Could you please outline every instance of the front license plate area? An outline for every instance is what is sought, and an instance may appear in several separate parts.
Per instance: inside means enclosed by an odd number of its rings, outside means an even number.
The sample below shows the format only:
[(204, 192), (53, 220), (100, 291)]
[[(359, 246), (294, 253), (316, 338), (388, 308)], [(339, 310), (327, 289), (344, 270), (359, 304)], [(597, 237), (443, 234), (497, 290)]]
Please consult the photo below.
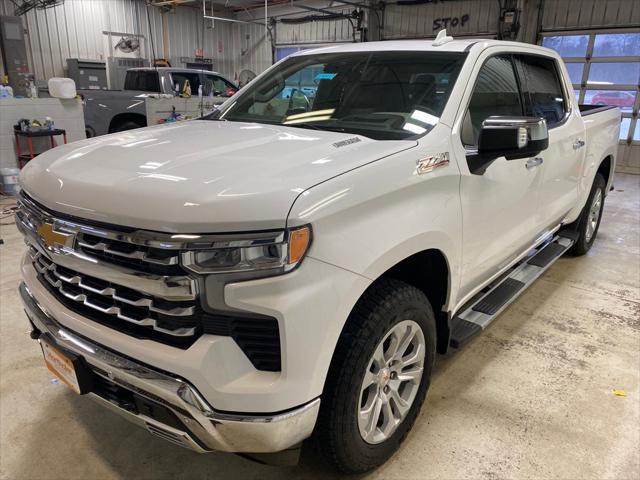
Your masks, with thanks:
[(39, 339), (43, 354), (45, 363), (48, 369), (61, 381), (77, 394), (83, 394), (87, 393), (91, 390), (92, 380), (92, 374), (84, 364), (83, 359), (76, 355), (63, 351), (54, 346), (52, 342), (48, 340), (46, 335), (42, 335)]

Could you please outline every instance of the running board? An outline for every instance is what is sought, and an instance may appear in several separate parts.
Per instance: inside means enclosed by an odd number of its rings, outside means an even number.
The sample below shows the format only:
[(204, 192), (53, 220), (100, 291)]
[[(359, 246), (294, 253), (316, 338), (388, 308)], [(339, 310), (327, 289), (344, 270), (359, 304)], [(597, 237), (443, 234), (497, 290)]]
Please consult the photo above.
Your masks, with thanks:
[(510, 304), (522, 293), (559, 258), (572, 246), (576, 237), (569, 232), (560, 231), (558, 235), (547, 242), (532, 250), (526, 257), (513, 267), (510, 273), (493, 285), (470, 305), (465, 307), (453, 320), (453, 329), (451, 335), (450, 346), (458, 349), (483, 330)]

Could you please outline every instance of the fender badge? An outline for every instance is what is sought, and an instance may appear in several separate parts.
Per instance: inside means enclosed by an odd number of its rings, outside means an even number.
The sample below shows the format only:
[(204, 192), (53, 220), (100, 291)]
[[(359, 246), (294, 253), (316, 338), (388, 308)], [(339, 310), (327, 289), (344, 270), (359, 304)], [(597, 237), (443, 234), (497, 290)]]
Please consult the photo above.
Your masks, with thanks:
[(449, 152), (444, 152), (432, 156), (428, 156), (423, 158), (416, 161), (417, 165), (416, 171), (420, 175), (430, 172), (437, 168), (445, 166), (449, 164)]

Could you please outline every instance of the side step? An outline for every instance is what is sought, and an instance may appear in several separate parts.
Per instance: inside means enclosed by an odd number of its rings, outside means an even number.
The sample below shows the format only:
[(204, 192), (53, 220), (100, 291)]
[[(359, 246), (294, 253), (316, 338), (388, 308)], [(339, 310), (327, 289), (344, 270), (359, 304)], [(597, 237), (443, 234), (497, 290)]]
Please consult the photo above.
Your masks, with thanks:
[(562, 231), (548, 242), (534, 249), (512, 269), (510, 273), (491, 286), (458, 314), (452, 319), (453, 329), (451, 333), (450, 345), (454, 348), (460, 348), (489, 325), (498, 315), (573, 245), (575, 238), (571, 233)]

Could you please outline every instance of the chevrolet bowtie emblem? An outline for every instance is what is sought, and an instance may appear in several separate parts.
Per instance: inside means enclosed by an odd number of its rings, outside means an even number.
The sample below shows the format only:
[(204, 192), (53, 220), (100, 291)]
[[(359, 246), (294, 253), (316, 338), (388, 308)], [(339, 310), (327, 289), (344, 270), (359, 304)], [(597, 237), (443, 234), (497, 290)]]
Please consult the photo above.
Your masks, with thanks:
[(51, 223), (43, 223), (37, 226), (37, 232), (48, 249), (52, 249), (71, 246), (71, 243), (73, 239), (73, 235), (56, 231)]

